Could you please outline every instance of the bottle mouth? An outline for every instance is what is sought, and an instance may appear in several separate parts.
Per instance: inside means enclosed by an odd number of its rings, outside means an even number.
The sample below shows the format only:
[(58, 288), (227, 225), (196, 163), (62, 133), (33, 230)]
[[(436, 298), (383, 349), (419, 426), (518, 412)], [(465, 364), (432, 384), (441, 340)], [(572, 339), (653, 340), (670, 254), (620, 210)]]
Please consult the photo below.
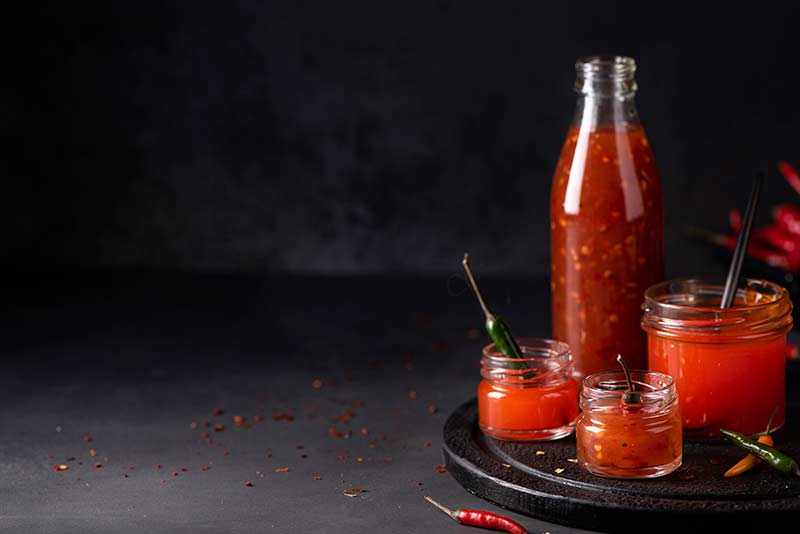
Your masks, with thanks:
[(633, 58), (625, 56), (606, 56), (596, 55), (581, 58), (576, 61), (575, 66), (577, 76), (575, 88), (576, 92), (584, 95), (626, 97), (633, 95), (636, 91), (637, 87), (634, 76), (636, 71), (636, 63)]

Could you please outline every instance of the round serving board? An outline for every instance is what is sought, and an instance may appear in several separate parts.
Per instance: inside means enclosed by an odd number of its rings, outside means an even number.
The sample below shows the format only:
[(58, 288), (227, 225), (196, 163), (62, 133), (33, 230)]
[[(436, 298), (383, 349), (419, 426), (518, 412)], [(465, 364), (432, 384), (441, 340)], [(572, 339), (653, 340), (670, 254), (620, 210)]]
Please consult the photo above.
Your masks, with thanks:
[[(743, 451), (723, 439), (684, 440), (683, 466), (671, 474), (651, 480), (621, 480), (601, 478), (590, 474), (571, 461), (576, 455), (574, 435), (558, 441), (525, 443), (494, 440), (484, 435), (477, 426), (477, 401), (473, 399), (457, 408), (445, 423), (443, 448), (446, 466), (453, 477), (469, 491), (508, 509), (547, 521), (587, 529), (611, 532), (682, 532), (707, 531), (713, 527), (729, 527), (738, 532), (752, 526), (762, 532), (787, 520), (800, 518), (800, 477), (785, 475), (765, 465), (761, 465), (751, 472), (734, 478), (723, 478), (724, 471), (744, 456)], [(800, 439), (781, 430), (773, 434), (778, 448), (796, 458), (800, 458)]]

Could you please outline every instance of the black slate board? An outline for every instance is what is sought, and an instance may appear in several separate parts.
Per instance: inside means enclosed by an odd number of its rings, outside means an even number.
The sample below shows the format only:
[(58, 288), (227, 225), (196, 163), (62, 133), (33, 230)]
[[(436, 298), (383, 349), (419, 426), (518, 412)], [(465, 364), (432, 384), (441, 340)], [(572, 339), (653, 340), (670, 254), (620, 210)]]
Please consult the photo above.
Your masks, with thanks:
[[(619, 480), (602, 478), (590, 474), (567, 460), (576, 456), (574, 435), (559, 441), (528, 443), (505, 442), (486, 437), (477, 427), (477, 401), (473, 399), (457, 408), (445, 423), (443, 449), (446, 466), (453, 477), (469, 491), (510, 510), (564, 525), (610, 532), (701, 532), (713, 527), (724, 527), (739, 531), (752, 527), (764, 532), (790, 518), (797, 519), (800, 514), (800, 478), (784, 475), (763, 464), (747, 475), (727, 479), (722, 476), (725, 470), (743, 456), (741, 450), (723, 440), (708, 439), (698, 440), (685, 439), (683, 465), (670, 475), (651, 480)], [(800, 439), (781, 430), (773, 434), (781, 449), (794, 457), (800, 457)], [(565, 469), (559, 474), (554, 473), (557, 468)]]

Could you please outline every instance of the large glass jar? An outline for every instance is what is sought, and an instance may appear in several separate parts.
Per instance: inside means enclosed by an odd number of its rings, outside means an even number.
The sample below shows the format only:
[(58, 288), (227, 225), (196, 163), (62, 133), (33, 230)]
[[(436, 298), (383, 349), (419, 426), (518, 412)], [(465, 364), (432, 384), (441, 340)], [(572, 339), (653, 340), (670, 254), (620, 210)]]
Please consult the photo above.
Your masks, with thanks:
[(640, 307), (645, 289), (663, 278), (663, 203), (660, 179), (649, 144), (635, 107), (635, 60), (625, 57), (591, 57), (577, 61), (577, 109), (562, 150), (552, 182), (550, 212), (551, 242), (551, 281), (553, 338), (567, 342), (574, 356), (577, 376), (582, 376), (616, 368), (615, 357), (620, 353), (633, 368), (645, 368), (645, 337), (640, 328)]
[(484, 346), (481, 372), (482, 380), (478, 387), (479, 426), (484, 433), (497, 439), (521, 441), (553, 440), (564, 437), (572, 433), (578, 410), (578, 386), (573, 377), (573, 360), (568, 346), (562, 342), (533, 338), (524, 338), (517, 340), (524, 358), (507, 358), (491, 344)]
[(783, 426), (785, 415), (785, 356), (786, 336), (792, 325), (792, 305), (788, 292), (777, 284), (763, 280), (742, 279), (732, 307), (724, 309), (719, 307), (724, 289), (724, 280), (711, 278), (683, 278), (657, 284), (646, 291), (641, 324), (648, 336), (648, 368), (673, 376), (679, 393), (684, 430), (689, 435), (718, 436), (720, 427), (751, 434), (764, 431), (773, 411), (777, 410), (771, 428)]

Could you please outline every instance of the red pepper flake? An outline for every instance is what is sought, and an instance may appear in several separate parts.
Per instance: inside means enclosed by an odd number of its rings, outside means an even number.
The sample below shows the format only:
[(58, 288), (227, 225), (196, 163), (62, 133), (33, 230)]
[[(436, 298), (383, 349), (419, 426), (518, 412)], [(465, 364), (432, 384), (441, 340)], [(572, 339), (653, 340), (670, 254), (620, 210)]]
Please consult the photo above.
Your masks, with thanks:
[(182, 472), (188, 472), (189, 470), (188, 468), (184, 467), (183, 467), (179, 470)]
[(341, 431), (337, 429), (334, 427), (330, 427), (328, 430), (328, 434), (334, 437), (341, 438), (349, 439), (350, 435), (350, 431)]
[(312, 381), (312, 386), (314, 389), (318, 389), (322, 388), (323, 384), (322, 380), (318, 378)]
[(424, 447), (422, 448), (427, 448), (431, 447), (431, 443), (426, 441), (427, 442), (424, 442), (422, 446)]
[(369, 433), (368, 429), (364, 427), (360, 429), (360, 433), (365, 436), (369, 434)]
[(253, 483), (250, 481), (246, 481), (245, 484), (245, 486), (249, 487), (253, 487)]
[(197, 429), (198, 427), (198, 423), (196, 421), (192, 421), (190, 424), (190, 428), (193, 429)]
[(255, 422), (259, 422), (263, 420), (264, 418), (264, 416), (260, 414), (255, 414), (257, 415), (254, 415), (253, 419)]
[(294, 415), (280, 411), (275, 413), (272, 417), (272, 419), (277, 421), (282, 420), (288, 421), (290, 422), (294, 420), (295, 419)]
[(224, 412), (224, 410), (220, 408), (214, 408), (213, 410), (212, 408), (211, 415), (214, 416), (219, 416), (223, 414)]
[(357, 457), (356, 460), (357, 462), (362, 463), (364, 460), (364, 458), (362, 457)]
[(93, 440), (92, 436), (88, 435), (87, 435), (83, 437), (83, 440), (88, 443), (88, 442), (92, 442)]
[(201, 466), (201, 471), (207, 471), (211, 468), (209, 466), (205, 465), (203, 466)]
[(267, 452), (266, 454), (266, 458), (268, 459), (273, 457), (271, 456), (273, 456), (271, 452)]
[(369, 448), (374, 449), (378, 448), (378, 444), (373, 442), (369, 444)]
[(160, 484), (166, 484), (167, 481), (164, 479), (163, 478), (160, 482), (162, 483)]
[(210, 421), (206, 420), (203, 421), (203, 426), (207, 428), (211, 426), (211, 425)]
[(341, 454), (342, 455), (337, 455), (336, 459), (342, 461), (347, 459), (347, 455)]
[(65, 464), (58, 464), (54, 466), (54, 470), (59, 471), (64, 471), (69, 469), (69, 466)]
[(160, 469), (164, 467), (163, 466), (162, 464), (156, 464), (156, 469)]
[(695, 475), (694, 475), (690, 473), (679, 473), (678, 476), (682, 481), (690, 481), (695, 479)]
[(434, 404), (430, 404), (428, 407), (428, 411), (430, 414), (434, 414), (438, 412), (438, 407)]
[(349, 497), (357, 497), (358, 495), (358, 493), (354, 492), (346, 491), (348, 490), (343, 490), (343, 495)]
[(171, 475), (174, 476), (172, 477), (179, 476), (179, 473), (177, 471), (173, 471), (172, 473), (171, 471)]
[(224, 431), (225, 428), (224, 425), (220, 424), (221, 423), (216, 423), (214, 426), (214, 431), (216, 432), (220, 432)]
[(233, 421), (236, 426), (242, 428), (250, 428), (251, 425), (247, 422), (246, 418), (240, 415), (237, 415), (233, 417)]
[(273, 471), (276, 473), (285, 473), (290, 471), (290, 468), (288, 467), (285, 467), (281, 468), (277, 468)]
[(90, 449), (89, 451), (89, 455), (92, 457), (96, 457), (97, 456), (97, 452), (93, 449)]
[(94, 466), (96, 468), (102, 468), (103, 466), (103, 464), (99, 463), (95, 463)]
[(438, 472), (439, 473), (445, 473), (447, 470), (445, 465), (443, 464), (439, 464), (435, 466), (434, 465), (434, 470)]
[(412, 399), (416, 399), (417, 397), (417, 391), (414, 389), (410, 389), (408, 392), (408, 397)]

